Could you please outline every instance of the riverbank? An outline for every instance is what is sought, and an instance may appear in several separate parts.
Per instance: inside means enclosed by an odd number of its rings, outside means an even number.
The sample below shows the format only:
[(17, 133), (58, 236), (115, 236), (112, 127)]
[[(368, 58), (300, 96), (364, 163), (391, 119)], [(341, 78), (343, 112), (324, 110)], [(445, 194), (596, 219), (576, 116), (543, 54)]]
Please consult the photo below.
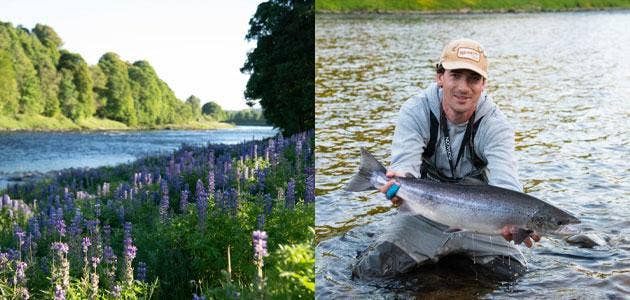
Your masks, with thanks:
[(54, 117), (47, 117), (39, 115), (27, 115), (19, 114), (14, 117), (0, 116), (0, 131), (98, 131), (115, 130), (119, 131), (130, 130), (204, 130), (234, 128), (234, 124), (220, 122), (207, 118), (202, 118), (198, 120), (194, 120), (181, 124), (170, 124), (147, 126), (127, 126), (126, 124), (112, 120), (93, 117), (79, 120), (76, 122), (62, 116)]
[(453, 0), (437, 1), (429, 1), (383, 0), (318, 0), (315, 5), (317, 13), (350, 13), (354, 12), (361, 13), (471, 13), (495, 13), (518, 12), (545, 12), (568, 11), (594, 10), (615, 9), (626, 9), (630, 8), (630, 2), (622, 0), (570, 0), (548, 1), (544, 0), (524, 1), (505, 1), (493, 0), (471, 1), (457, 1)]

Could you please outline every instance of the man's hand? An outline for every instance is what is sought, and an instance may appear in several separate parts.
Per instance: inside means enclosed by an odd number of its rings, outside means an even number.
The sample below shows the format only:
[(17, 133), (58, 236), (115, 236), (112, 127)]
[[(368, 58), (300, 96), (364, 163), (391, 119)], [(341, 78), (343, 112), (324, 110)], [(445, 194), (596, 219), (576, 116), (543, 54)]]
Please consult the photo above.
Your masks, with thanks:
[[(394, 180), (390, 178), (397, 177), (405, 177), (405, 174), (399, 172), (391, 171), (393, 170), (388, 170), (386, 174), (386, 177), (391, 179), (386, 183), (386, 184), (379, 189), (380, 192), (385, 193), (387, 192), (390, 187), (394, 184), (399, 184)], [(402, 203), (402, 199), (396, 196), (394, 196), (391, 200), (394, 205), (399, 207)]]
[[(513, 239), (513, 234), (517, 232), (518, 228), (518, 226), (514, 225), (507, 225), (502, 228), (501, 235), (508, 241), (512, 241)], [(523, 240), (523, 243), (529, 248), (531, 248), (533, 244), (533, 241), (537, 242), (540, 241), (540, 236), (536, 233), (534, 232), (528, 237)]]

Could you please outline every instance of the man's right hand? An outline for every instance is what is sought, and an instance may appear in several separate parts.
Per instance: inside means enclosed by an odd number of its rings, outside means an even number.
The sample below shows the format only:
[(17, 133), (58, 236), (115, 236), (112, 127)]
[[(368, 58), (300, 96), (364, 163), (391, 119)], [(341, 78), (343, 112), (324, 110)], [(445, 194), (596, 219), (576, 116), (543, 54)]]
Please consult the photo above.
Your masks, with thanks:
[[(393, 179), (391, 178), (396, 177), (405, 177), (405, 174), (391, 170), (387, 170), (386, 177), (391, 179), (386, 183), (386, 184), (379, 189), (380, 192), (385, 193), (387, 192), (390, 187), (394, 184), (399, 184)], [(402, 199), (396, 196), (393, 196), (391, 200), (394, 205), (399, 207), (402, 203)]]

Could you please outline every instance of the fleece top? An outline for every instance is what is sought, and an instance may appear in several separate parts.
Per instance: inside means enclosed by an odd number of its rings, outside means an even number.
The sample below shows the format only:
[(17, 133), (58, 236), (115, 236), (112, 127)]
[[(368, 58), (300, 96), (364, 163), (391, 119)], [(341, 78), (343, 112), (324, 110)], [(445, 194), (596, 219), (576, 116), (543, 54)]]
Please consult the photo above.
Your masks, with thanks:
[[(477, 130), (474, 141), (476, 154), (487, 164), (489, 184), (517, 191), (522, 191), (522, 187), (517, 177), (517, 166), (514, 153), (515, 141), (514, 130), (504, 115), (487, 94), (483, 92), (476, 107), (475, 122), (483, 117)], [(420, 177), (420, 168), (423, 152), (430, 139), (430, 110), (439, 120), (441, 100), (443, 96), (442, 89), (433, 83), (418, 95), (411, 98), (404, 103), (400, 110), (392, 143), (392, 153), (390, 169), (397, 172), (410, 173), (416, 177)], [(438, 138), (434, 155), (430, 159), (443, 174), (451, 176), (451, 171), (448, 160), (442, 130), (438, 130)], [(451, 143), (451, 150), (455, 161), (461, 145), (466, 129), (467, 123), (457, 124), (447, 121)], [(468, 149), (466, 150), (455, 170), (455, 177), (462, 177), (470, 173), (474, 169)]]

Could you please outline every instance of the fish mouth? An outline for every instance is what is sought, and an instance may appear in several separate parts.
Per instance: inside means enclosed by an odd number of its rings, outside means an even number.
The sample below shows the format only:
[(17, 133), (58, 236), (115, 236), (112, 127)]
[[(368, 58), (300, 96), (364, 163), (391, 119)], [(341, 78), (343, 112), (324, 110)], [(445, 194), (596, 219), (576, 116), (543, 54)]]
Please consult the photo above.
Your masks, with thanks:
[(578, 220), (577, 222), (573, 223), (574, 222), (567, 224), (561, 226), (553, 232), (553, 234), (562, 236), (566, 236), (578, 234), (582, 231), (582, 226), (579, 224), (582, 223)]

